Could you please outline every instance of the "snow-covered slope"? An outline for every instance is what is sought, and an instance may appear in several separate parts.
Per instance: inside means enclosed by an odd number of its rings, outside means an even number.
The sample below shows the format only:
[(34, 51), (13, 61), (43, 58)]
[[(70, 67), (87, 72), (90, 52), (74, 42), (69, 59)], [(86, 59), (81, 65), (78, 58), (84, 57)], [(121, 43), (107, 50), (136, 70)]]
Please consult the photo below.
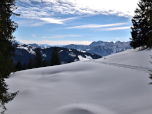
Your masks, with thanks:
[(82, 61), (56, 66), (51, 67), (41, 68), (16, 72), (9, 77), (6, 81), (9, 86), (11, 92), (20, 91), (17, 97), (11, 102), (6, 105), (7, 109), (6, 114), (152, 114), (152, 85), (148, 85), (151, 81), (149, 78), (149, 70), (152, 69), (152, 64), (148, 61), (152, 61), (149, 55), (152, 55), (152, 51), (142, 51), (134, 50), (130, 49), (125, 51), (95, 60), (90, 60)]

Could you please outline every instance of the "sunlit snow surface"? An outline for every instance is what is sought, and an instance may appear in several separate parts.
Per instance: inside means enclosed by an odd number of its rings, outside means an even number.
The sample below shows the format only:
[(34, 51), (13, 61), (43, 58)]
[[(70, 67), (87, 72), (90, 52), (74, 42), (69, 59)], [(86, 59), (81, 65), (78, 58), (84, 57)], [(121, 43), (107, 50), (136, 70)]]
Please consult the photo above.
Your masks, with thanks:
[(148, 85), (151, 81), (149, 78), (149, 70), (152, 69), (152, 64), (148, 61), (152, 61), (149, 55), (152, 55), (152, 51), (139, 51), (130, 49), (132, 50), (126, 50), (126, 51), (108, 56), (101, 59), (81, 61), (57, 66), (41, 68), (16, 72), (9, 77), (6, 81), (9, 86), (11, 92), (20, 91), (17, 97), (6, 105), (7, 109), (6, 114), (152, 114), (152, 85)]
[(80, 55), (78, 55), (79, 60), (82, 61), (87, 60), (91, 60), (92, 58), (92, 57), (85, 55), (87, 57), (85, 58)]

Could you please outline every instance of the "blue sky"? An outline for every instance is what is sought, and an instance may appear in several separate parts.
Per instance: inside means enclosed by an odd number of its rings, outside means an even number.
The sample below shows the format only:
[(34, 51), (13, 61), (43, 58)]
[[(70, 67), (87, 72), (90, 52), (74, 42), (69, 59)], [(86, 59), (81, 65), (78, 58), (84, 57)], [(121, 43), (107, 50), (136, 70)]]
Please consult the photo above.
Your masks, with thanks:
[(132, 32), (130, 28), (132, 25), (131, 19), (134, 15), (134, 11), (137, 6), (138, 0), (125, 0), (127, 1), (121, 0), (81, 0), (17, 0), (17, 4), (18, 8), (16, 12), (22, 15), (19, 17), (13, 17), (13, 20), (19, 25), (17, 29), (14, 33), (14, 35), (19, 42), (28, 44), (31, 43), (43, 44), (56, 45), (79, 44), (87, 45), (94, 41), (119, 41), (117, 40), (124, 41), (129, 41), (131, 36), (130, 32)]

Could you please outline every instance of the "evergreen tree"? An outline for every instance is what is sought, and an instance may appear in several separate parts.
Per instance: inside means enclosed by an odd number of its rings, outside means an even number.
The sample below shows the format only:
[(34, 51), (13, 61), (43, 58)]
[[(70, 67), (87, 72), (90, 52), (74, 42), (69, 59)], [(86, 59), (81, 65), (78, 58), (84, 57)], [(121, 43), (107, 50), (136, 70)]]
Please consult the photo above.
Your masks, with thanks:
[(51, 60), (50, 58), (47, 62), (46, 60), (46, 65), (49, 66), (51, 66)]
[(22, 70), (23, 66), (22, 68), (22, 64), (20, 60), (19, 60), (16, 65), (16, 70), (18, 71)]
[[(151, 76), (149, 77), (152, 81), (152, 74), (148, 74)], [(152, 85), (152, 82), (148, 83)]]
[(0, 75), (3, 77), (8, 77), (9, 74), (13, 71), (14, 67), (12, 66), (14, 66), (13, 59), (12, 61), (11, 57), (14, 56), (14, 52), (15, 50), (13, 46), (12, 47), (12, 42), (10, 42), (14, 40), (14, 36), (12, 34), (16, 29), (17, 28), (17, 24), (9, 18), (13, 15), (19, 15), (14, 13), (13, 14), (13, 10), (15, 10), (16, 9), (15, 4), (15, 0), (0, 0)]
[(26, 70), (27, 69), (27, 65), (26, 62), (25, 62), (22, 68), (22, 70)]
[(60, 65), (60, 61), (58, 52), (58, 48), (56, 47), (55, 46), (51, 55), (51, 66), (56, 65)]
[(12, 34), (16, 29), (18, 26), (10, 17), (13, 15), (19, 16), (20, 15), (13, 12), (16, 8), (17, 9), (15, 6), (15, 0), (0, 0), (0, 104), (1, 102), (0, 107), (1, 107), (5, 110), (2, 112), (3, 114), (6, 109), (5, 104), (12, 100), (17, 94), (17, 92), (13, 93), (9, 93), (8, 90), (7, 85), (5, 83), (4, 78), (8, 77), (11, 72), (14, 71), (14, 64), (12, 59), (11, 58), (13, 55), (14, 57), (14, 50), (15, 50), (12, 45), (12, 41), (14, 40), (14, 36)]
[[(150, 77), (149, 77), (152, 81), (152, 74), (150, 73), (149, 72)], [(152, 84), (152, 82), (148, 83), (151, 84)], [(152, 54), (151, 57), (152, 59)], [(152, 73), (152, 70), (150, 70), (151, 71)], [(151, 61), (151, 63), (152, 63), (152, 62)]]
[(142, 47), (149, 48), (148, 43), (150, 39), (149, 40), (148, 34), (152, 29), (152, 28), (149, 23), (150, 23), (150, 18), (151, 17), (147, 16), (147, 12), (149, 11), (152, 6), (152, 0), (140, 0), (138, 4), (139, 8), (136, 8), (135, 13), (135, 15), (132, 20), (133, 26), (132, 28), (131, 26), (132, 31), (131, 34), (132, 36), (130, 44), (134, 49), (141, 46)]
[(42, 67), (42, 58), (41, 53), (39, 47), (36, 51), (36, 54), (34, 59), (35, 61), (35, 66), (36, 68), (41, 67)]
[[(152, 29), (148, 34), (147, 36), (149, 37), (149, 40), (147, 46), (150, 50), (152, 47)], [(147, 16), (148, 17), (150, 18), (150, 27), (152, 27), (152, 7), (149, 11), (148, 9)]]
[(45, 60), (43, 60), (43, 67), (46, 67), (47, 65), (47, 64)]
[(30, 57), (29, 62), (27, 66), (28, 69), (31, 69), (35, 67), (34, 62), (32, 58), (31, 59)]
[(1, 103), (0, 107), (2, 107), (2, 109), (5, 109), (0, 113), (4, 114), (4, 111), (7, 110), (5, 106), (5, 104), (12, 100), (13, 100), (13, 99), (17, 94), (18, 92), (13, 93), (9, 93), (8, 90), (8, 84), (7, 86), (4, 80), (4, 78), (0, 78), (0, 105)]

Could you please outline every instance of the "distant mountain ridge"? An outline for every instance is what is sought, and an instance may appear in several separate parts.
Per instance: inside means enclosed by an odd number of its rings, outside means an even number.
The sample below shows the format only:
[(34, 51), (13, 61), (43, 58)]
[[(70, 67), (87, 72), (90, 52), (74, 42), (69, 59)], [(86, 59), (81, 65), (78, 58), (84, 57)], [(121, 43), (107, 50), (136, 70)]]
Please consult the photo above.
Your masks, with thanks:
[(101, 56), (105, 56), (115, 53), (121, 52), (127, 49), (132, 49), (131, 45), (130, 47), (130, 42), (123, 42), (119, 41), (115, 42), (109, 42), (99, 41), (95, 41), (93, 42), (89, 45), (77, 45), (73, 44), (64, 46), (62, 47), (70, 49), (75, 49), (88, 52), (88, 53), (92, 53), (97, 54)]
[(43, 48), (56, 47), (54, 46), (58, 47), (62, 47), (66, 45), (55, 45), (43, 44), (38, 44), (34, 43), (32, 44), (27, 44), (29, 45), (36, 48)]
[[(130, 47), (130, 43), (129, 41), (127, 42), (115, 41), (117, 42), (110, 41), (112, 42), (100, 41), (95, 41), (93, 42), (89, 45), (80, 45), (72, 44), (63, 46), (63, 45), (58, 46), (56, 47), (61, 47), (71, 49), (75, 49), (80, 51), (84, 51), (90, 53), (96, 54), (101, 56), (105, 56), (115, 53), (121, 52), (128, 49), (132, 49), (131, 45)], [(39, 48), (46, 49), (44, 48), (54, 47), (53, 45), (43, 44), (37, 44), (33, 43), (35, 44), (27, 44), (35, 48)], [(22, 44), (22, 45), (24, 44), (20, 43), (18, 44)]]
[[(13, 58), (15, 64), (16, 62), (20, 60), (23, 65), (25, 62), (28, 63), (30, 58), (34, 58), (35, 56), (35, 52), (37, 48), (40, 48), (41, 56), (42, 56), (42, 60), (50, 61), (48, 60), (51, 58), (51, 54), (54, 48), (55, 47), (43, 48), (42, 48), (43, 46), (38, 47), (40, 46), (36, 44), (33, 45), (35, 46), (25, 44), (21, 45), (17, 44), (16, 46), (14, 43), (15, 51), (16, 56), (14, 57)], [(69, 49), (61, 47), (58, 47), (58, 51), (60, 59), (61, 64), (65, 64), (69, 62), (79, 61), (84, 60), (95, 59), (102, 58), (102, 57), (98, 55), (85, 52), (80, 51), (73, 49)]]

